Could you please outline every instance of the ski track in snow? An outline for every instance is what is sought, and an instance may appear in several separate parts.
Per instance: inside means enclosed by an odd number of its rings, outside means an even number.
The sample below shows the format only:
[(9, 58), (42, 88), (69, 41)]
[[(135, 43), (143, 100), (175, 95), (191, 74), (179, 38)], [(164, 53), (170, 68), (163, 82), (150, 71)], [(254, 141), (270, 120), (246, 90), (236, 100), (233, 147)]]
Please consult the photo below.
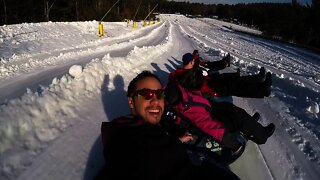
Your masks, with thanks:
[(102, 40), (100, 40), (92, 45), (92, 41), (89, 45), (84, 46), (83, 44), (81, 48), (70, 48), (67, 50), (55, 50), (44, 53), (26, 56), (23, 54), (19, 56), (15, 55), (15, 56), (4, 61), (4, 63), (1, 62), (0, 67), (1, 71), (0, 78), (2, 79), (13, 74), (17, 74), (16, 70), (17, 71), (30, 72), (33, 68), (37, 68), (49, 65), (55, 65), (59, 63), (65, 63), (71, 60), (75, 60), (80, 56), (86, 56), (105, 53), (107, 51), (121, 51), (129, 46), (142, 44), (143, 42), (147, 44), (151, 42), (144, 42), (149, 38), (149, 41), (154, 40), (151, 38), (156, 38), (154, 34), (160, 34), (159, 31), (161, 31), (161, 23), (156, 25), (139, 31), (141, 33), (136, 33), (134, 32), (124, 36), (118, 37)]
[[(0, 89), (3, 88), (4, 89), (0, 91), (7, 92), (0, 96), (0, 103), (2, 103), (6, 100), (10, 99), (13, 96), (10, 94), (17, 94), (17, 92), (12, 92), (8, 89), (15, 89), (15, 91), (19, 90), (22, 94), (25, 90), (25, 86), (33, 90), (37, 89), (39, 84), (45, 85), (49, 85), (51, 80), (55, 77), (60, 77), (68, 72), (70, 66), (76, 63), (81, 65), (85, 65), (94, 58), (102, 59), (105, 54), (110, 52), (110, 55), (120, 56), (124, 56), (128, 54), (135, 46), (142, 47), (147, 44), (151, 45), (160, 43), (165, 40), (165, 34), (164, 25), (155, 25), (151, 32), (149, 29), (148, 31), (142, 30), (144, 33), (144, 36), (140, 35), (143, 33), (134, 33), (139, 35), (136, 39), (132, 39), (128, 40), (126, 35), (123, 41), (112, 44), (99, 44), (93, 48), (84, 48), (78, 52), (78, 49), (63, 53), (53, 53), (57, 56), (51, 55), (50, 56), (46, 55), (42, 60), (35, 59), (29, 60), (29, 62), (20, 66), (15, 64), (13, 65), (17, 68), (11, 68), (13, 66), (5, 67), (11, 71), (4, 71), (5, 76), (11, 77), (6, 79), (1, 82)], [(25, 78), (28, 72), (31, 76), (33, 71), (36, 71), (37, 73), (45, 71), (45, 73), (49, 70), (53, 72), (49, 75), (45, 75), (46, 79), (41, 79), (41, 81), (36, 81), (31, 84), (27, 84), (20, 89), (14, 87), (11, 80), (12, 76), (20, 80), (20, 84), (27, 83), (29, 78)], [(19, 75), (22, 70), (23, 74), (19, 76)]]
[[(152, 70), (166, 83), (168, 74), (181, 64), (181, 55), (198, 48), (203, 59), (217, 60), (228, 52), (232, 55), (233, 63), (228, 71), (234, 71), (239, 67), (243, 75), (257, 73), (261, 66), (272, 72), (273, 82), (273, 89), (271, 97), (263, 100), (257, 99), (237, 99), (237, 105), (246, 109), (251, 115), (256, 111), (261, 112), (262, 116), (261, 120), (263, 124), (274, 123), (278, 126), (275, 134), (266, 145), (259, 146), (261, 156), (269, 173), (270, 179), (315, 179), (319, 178), (320, 161), (319, 157), (320, 147), (320, 126), (319, 119), (316, 115), (305, 111), (309, 104), (320, 102), (319, 96), (320, 84), (314, 81), (314, 76), (320, 74), (320, 59), (319, 55), (286, 45), (252, 36), (234, 32), (219, 25), (212, 24), (209, 19), (201, 21), (176, 15), (161, 15), (165, 22), (144, 28), (139, 28), (133, 31), (124, 31), (116, 36), (100, 39), (91, 37), (78, 44), (74, 44), (70, 47), (44, 49), (37, 53), (37, 45), (32, 46), (29, 52), (13, 50), (1, 57), (0, 68), (0, 92), (8, 91), (9, 84), (12, 90), (27, 88), (14, 83), (21, 79), (28, 83), (35, 81), (33, 89), (27, 91), (23, 96), (21, 92), (13, 92), (9, 101), (5, 102), (0, 108), (0, 179), (33, 179), (33, 177), (78, 179), (82, 177), (90, 177), (85, 175), (85, 154), (90, 152), (91, 140), (99, 136), (99, 132), (92, 133), (86, 142), (87, 146), (83, 151), (82, 159), (72, 158), (61, 164), (61, 168), (50, 169), (45, 163), (49, 163), (57, 156), (60, 161), (66, 156), (62, 153), (56, 155), (53, 145), (58, 150), (63, 150), (61, 139), (69, 139), (78, 138), (72, 133), (65, 133), (74, 126), (85, 128), (83, 124), (90, 119), (83, 113), (85, 106), (90, 110), (90, 104), (99, 105), (98, 100), (103, 105), (104, 112), (97, 112), (98, 122), (104, 121), (103, 117), (107, 114), (106, 122), (127, 111), (120, 106), (125, 102), (125, 89), (132, 78), (137, 73), (147, 69)], [(84, 68), (78, 78), (67, 75), (69, 67), (74, 64), (81, 64)], [(34, 39), (27, 39), (24, 43), (30, 43), (35, 40), (39, 43), (44, 40), (38, 38), (37, 26), (42, 27), (41, 23), (30, 27), (29, 31)], [(11, 40), (17, 37), (13, 33), (6, 37), (0, 37), (3, 43), (9, 41), (19, 47), (19, 40)], [(110, 24), (109, 35), (125, 24)], [(43, 39), (48, 40), (53, 37), (59, 39), (58, 35), (53, 33)], [(41, 88), (37, 87), (42, 82), (51, 82)], [(39, 80), (37, 74), (47, 78)], [(67, 166), (79, 163), (72, 169)], [(70, 38), (67, 33), (64, 37), (66, 41)], [(72, 170), (72, 176), (68, 176), (68, 170)], [(123, 93), (111, 96), (112, 92)], [(109, 92), (109, 96), (104, 96), (104, 92)], [(53, 28), (58, 25), (49, 23)], [(5, 27), (1, 27), (0, 32), (4, 31)], [(53, 75), (48, 74), (51, 68)], [(79, 144), (82, 140), (74, 140)], [(1, 46), (0, 51), (7, 47)], [(99, 122), (94, 125), (99, 127)], [(21, 24), (22, 27), (29, 24)], [(88, 32), (94, 32), (89, 28)], [(97, 168), (91, 171), (97, 172)], [(246, 165), (250, 166), (250, 161)]]

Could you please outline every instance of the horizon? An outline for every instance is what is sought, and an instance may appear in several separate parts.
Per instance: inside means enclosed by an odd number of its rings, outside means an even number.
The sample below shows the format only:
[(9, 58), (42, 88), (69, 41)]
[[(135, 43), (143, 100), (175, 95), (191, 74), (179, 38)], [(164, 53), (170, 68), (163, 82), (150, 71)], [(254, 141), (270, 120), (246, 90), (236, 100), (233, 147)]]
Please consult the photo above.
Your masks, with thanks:
[[(247, 3), (245, 4), (254, 3), (265, 3), (263, 2), (269, 3), (267, 2), (274, 3), (290, 3), (293, 1), (291, 0), (170, 0), (173, 1), (188, 2), (192, 3), (196, 3), (213, 4), (232, 4)], [(305, 5), (309, 4), (310, 5), (312, 4), (312, 0), (297, 0), (298, 3)]]

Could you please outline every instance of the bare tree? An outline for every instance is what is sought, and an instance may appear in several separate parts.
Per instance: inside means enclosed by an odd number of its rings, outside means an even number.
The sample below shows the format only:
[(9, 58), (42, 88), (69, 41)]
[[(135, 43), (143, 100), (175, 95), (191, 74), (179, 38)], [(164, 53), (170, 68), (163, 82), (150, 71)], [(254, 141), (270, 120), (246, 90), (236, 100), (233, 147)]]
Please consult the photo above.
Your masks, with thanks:
[(4, 24), (7, 24), (7, 15), (6, 4), (5, 0), (3, 0), (4, 10)]
[(50, 0), (44, 0), (44, 9), (45, 17), (45, 21), (49, 21), (49, 17), (50, 11), (54, 4), (56, 0), (54, 0), (51, 4), (50, 6), (49, 3)]
[(75, 6), (76, 16), (76, 20), (79, 21), (79, 17), (78, 4), (78, 0), (75, 0)]

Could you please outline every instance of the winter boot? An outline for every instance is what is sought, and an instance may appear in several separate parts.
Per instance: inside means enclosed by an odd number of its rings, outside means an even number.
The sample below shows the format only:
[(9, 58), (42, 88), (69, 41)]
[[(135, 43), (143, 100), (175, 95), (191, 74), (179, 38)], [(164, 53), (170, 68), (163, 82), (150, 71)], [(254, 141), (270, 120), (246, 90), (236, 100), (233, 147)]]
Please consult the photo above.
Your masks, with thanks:
[(249, 136), (247, 136), (249, 140), (253, 141), (254, 142), (259, 145), (264, 144), (265, 144), (268, 138), (274, 133), (275, 129), (275, 125), (272, 123), (271, 123), (265, 127), (263, 127), (263, 131), (258, 134), (252, 134)]
[(236, 72), (240, 75), (240, 67), (239, 69), (238, 67)]
[(257, 112), (253, 114), (255, 115), (252, 116), (252, 120), (257, 122), (260, 118), (260, 114)]
[(270, 96), (271, 92), (272, 78), (271, 74), (269, 71), (266, 75), (266, 76), (265, 80), (263, 84), (264, 84), (263, 87), (264, 87), (265, 97), (266, 97)]
[(265, 80), (266, 76), (266, 72), (264, 67), (261, 67), (259, 72), (257, 76), (259, 78), (260, 82), (266, 81)]
[(229, 53), (222, 59), (225, 63), (226, 65), (226, 67), (230, 67), (231, 59), (231, 57)]
[(258, 74), (253, 75), (241, 76), (240, 80), (242, 84), (243, 83), (261, 83), (265, 81), (266, 77), (265, 68), (263, 67), (262, 66)]
[(273, 132), (274, 134), (275, 129), (275, 125), (272, 123), (271, 123), (265, 127), (264, 128), (266, 132), (267, 137), (268, 139), (271, 135), (272, 137)]
[[(272, 123), (265, 127), (256, 121), (255, 122), (251, 116), (248, 118), (238, 119), (240, 125), (241, 125), (239, 130), (241, 131), (248, 140), (251, 140), (257, 144), (264, 144), (267, 140), (273, 133), (275, 128), (275, 125), (273, 124)], [(259, 115), (253, 115), (257, 117)]]

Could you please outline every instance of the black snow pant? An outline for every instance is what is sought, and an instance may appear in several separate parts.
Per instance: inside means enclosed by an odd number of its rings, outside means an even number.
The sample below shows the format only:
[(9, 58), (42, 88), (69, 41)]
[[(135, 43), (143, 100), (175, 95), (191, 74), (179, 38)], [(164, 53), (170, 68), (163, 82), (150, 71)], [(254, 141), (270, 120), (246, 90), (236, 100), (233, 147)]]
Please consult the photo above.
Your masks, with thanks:
[(234, 104), (227, 102), (210, 102), (212, 107), (212, 117), (217, 118), (225, 127), (228, 131), (232, 133), (235, 132), (241, 132), (248, 138), (249, 138), (258, 144), (263, 144), (267, 141), (268, 137), (268, 135), (264, 127), (258, 122), (254, 120), (253, 119), (251, 115), (250, 115), (243, 109), (234, 105)]
[(213, 61), (207, 62), (205, 67), (209, 68), (211, 71), (217, 71), (225, 69), (227, 66), (226, 61), (224, 60), (220, 60), (218, 61)]
[[(205, 62), (203, 66), (206, 68), (209, 68), (211, 72), (212, 71), (217, 71), (225, 69), (227, 67), (226, 60), (222, 59), (223, 60), (215, 61), (211, 61)], [(203, 68), (201, 67), (200, 66), (200, 61), (199, 59), (195, 59), (194, 69), (195, 68)]]
[(221, 74), (210, 74), (210, 79), (207, 80), (207, 83), (210, 88), (220, 96), (232, 96), (252, 98), (263, 98), (269, 96), (271, 92), (271, 82), (272, 84), (270, 77), (264, 81), (261, 81), (261, 79), (258, 75), (242, 76), (241, 77), (239, 73), (225, 73)]

